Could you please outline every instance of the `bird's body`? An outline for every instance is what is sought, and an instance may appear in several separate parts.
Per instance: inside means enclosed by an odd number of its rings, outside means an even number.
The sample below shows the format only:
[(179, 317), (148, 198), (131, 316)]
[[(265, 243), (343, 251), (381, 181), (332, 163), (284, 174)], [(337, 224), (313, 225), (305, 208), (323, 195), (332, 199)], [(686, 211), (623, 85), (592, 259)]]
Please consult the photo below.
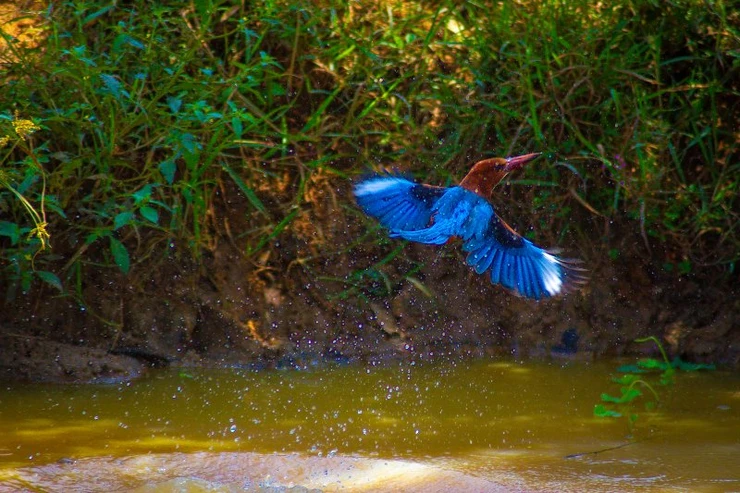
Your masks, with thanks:
[(464, 251), (468, 252), (467, 263), (479, 274), (488, 272), (492, 283), (499, 284), (527, 298), (539, 299), (560, 295), (583, 280), (572, 261), (563, 260), (520, 236), (498, 216), (488, 199), (493, 188), (507, 173), (536, 158), (540, 154), (530, 154), (507, 159), (493, 158), (478, 162), (458, 186), (440, 187), (417, 183), (396, 175), (375, 175), (356, 184), (354, 190), (358, 205), (369, 215), (379, 220), (381, 224), (390, 230), (390, 236), (425, 244), (440, 245), (455, 237), (462, 238)]

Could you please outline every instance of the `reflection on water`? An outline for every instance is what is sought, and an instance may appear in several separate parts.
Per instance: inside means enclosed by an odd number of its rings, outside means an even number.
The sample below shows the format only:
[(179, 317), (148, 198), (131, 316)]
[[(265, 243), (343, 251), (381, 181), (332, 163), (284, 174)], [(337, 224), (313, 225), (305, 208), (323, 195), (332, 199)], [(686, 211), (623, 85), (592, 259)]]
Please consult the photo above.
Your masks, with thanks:
[[(62, 459), (107, 456), (118, 458), (152, 453), (205, 452), (299, 453), (310, 458), (351, 456), (384, 459), (404, 459), (406, 464), (441, 467), (517, 488), (555, 490), (593, 488), (604, 490), (643, 488), (740, 489), (740, 375), (721, 372), (680, 375), (677, 384), (668, 390), (659, 412), (641, 414), (632, 445), (569, 459), (565, 457), (624, 445), (628, 431), (625, 421), (594, 418), (591, 412), (601, 392), (610, 391), (609, 377), (616, 364), (569, 364), (460, 362), (453, 364), (400, 365), (386, 368), (334, 367), (304, 371), (164, 370), (135, 383), (112, 386), (11, 385), (0, 388), (0, 482), (17, 476), (19, 468), (48, 464)], [(106, 476), (117, 474), (112, 465)]]

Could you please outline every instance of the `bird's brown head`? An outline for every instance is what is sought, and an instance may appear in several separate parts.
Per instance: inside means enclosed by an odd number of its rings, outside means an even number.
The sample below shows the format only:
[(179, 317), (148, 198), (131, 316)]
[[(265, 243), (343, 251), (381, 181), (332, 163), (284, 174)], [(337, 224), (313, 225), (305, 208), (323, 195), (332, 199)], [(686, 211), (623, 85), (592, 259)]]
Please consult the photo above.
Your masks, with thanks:
[(485, 198), (489, 197), (494, 187), (510, 172), (520, 168), (525, 164), (539, 157), (542, 153), (533, 153), (507, 158), (496, 157), (483, 160), (476, 163), (460, 183), (460, 186)]

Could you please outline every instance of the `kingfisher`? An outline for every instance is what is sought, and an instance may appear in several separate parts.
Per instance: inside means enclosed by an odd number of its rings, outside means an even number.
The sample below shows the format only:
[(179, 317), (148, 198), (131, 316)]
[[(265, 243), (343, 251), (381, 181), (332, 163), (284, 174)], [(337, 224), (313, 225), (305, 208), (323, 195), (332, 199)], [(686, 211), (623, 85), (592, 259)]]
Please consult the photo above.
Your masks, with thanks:
[(542, 153), (532, 153), (508, 158), (494, 157), (477, 162), (457, 186), (441, 187), (416, 182), (395, 174), (376, 174), (355, 183), (354, 194), (360, 208), (389, 230), (390, 237), (431, 245), (443, 245), (456, 236), (462, 239), (462, 248), (467, 254), (466, 263), (478, 274), (486, 273), (492, 284), (498, 284), (519, 296), (535, 300), (559, 296), (586, 282), (578, 260), (559, 258), (556, 251), (543, 249), (517, 233), (497, 215), (490, 201), (492, 190), (506, 175), (539, 157)]

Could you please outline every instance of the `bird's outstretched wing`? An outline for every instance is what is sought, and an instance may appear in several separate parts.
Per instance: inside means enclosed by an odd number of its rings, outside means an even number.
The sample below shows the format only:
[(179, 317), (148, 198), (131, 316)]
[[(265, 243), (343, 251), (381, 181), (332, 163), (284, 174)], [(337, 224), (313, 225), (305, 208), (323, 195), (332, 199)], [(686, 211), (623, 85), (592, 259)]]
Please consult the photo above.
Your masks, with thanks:
[(586, 281), (582, 270), (577, 265), (577, 261), (561, 259), (553, 253), (541, 248), (519, 235), (493, 212), (487, 224), (483, 224), (474, 234), (464, 239), (463, 250), (469, 253), (466, 261), (479, 275), (488, 272), (492, 283), (501, 285), (524, 297), (538, 300), (563, 294)]
[(494, 211), (488, 202), (471, 192), (458, 186), (444, 189), (442, 194), (434, 203), (430, 209), (431, 224), (426, 227), (410, 230), (397, 227), (390, 227), (390, 236), (394, 238), (400, 238), (425, 244), (441, 245), (445, 243), (451, 238), (456, 236), (465, 238), (473, 233), (477, 225), (486, 223)]
[(382, 225), (392, 230), (413, 231), (428, 227), (431, 222), (432, 210), (439, 198), (444, 194), (447, 189), (416, 183), (402, 177), (393, 175), (377, 175), (356, 183), (354, 192), (358, 204), (363, 210), (367, 214), (378, 219)]
[(479, 275), (488, 272), (492, 283), (499, 284), (527, 298), (538, 299), (550, 297), (565, 293), (584, 279), (574, 261), (563, 260), (522, 237), (498, 217), (490, 203), (481, 197), (460, 187), (452, 187), (445, 190), (431, 208), (432, 225), (409, 231), (399, 227), (391, 227), (390, 236), (427, 244), (443, 244), (452, 237), (462, 237), (464, 251), (469, 252), (467, 262)]

